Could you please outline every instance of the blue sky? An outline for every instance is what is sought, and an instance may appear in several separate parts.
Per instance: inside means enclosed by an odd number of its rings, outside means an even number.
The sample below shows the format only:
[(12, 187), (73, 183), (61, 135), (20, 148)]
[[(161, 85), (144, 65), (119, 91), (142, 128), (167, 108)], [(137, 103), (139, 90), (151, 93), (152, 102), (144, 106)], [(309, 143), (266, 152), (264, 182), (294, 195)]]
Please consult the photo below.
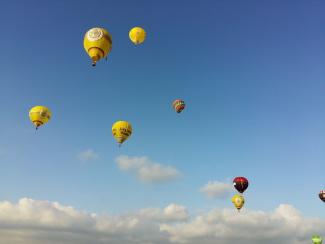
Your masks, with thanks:
[[(1, 114), (0, 129), (0, 194), (2, 200), (16, 201), (22, 197), (55, 201), (89, 211), (117, 213), (147, 207), (162, 207), (172, 202), (182, 204), (195, 211), (217, 207), (232, 207), (229, 199), (217, 200), (208, 199), (198, 190), (210, 181), (226, 181), (236, 176), (246, 176), (251, 184), (246, 193), (246, 208), (269, 211), (282, 203), (292, 204), (307, 215), (324, 217), (323, 204), (318, 198), (318, 192), (324, 188), (325, 132), (324, 98), (325, 57), (324, 3), (320, 1), (182, 1), (137, 1), (70, 1), (5, 1), (1, 7), (0, 26), (3, 32), (0, 39), (2, 49), (0, 91)], [(144, 184), (127, 172), (120, 171), (114, 160), (121, 154), (131, 156), (146, 156), (152, 161), (175, 167), (184, 176), (174, 181), (158, 184)], [(101, 61), (94, 69), (82, 46), (84, 33), (95, 26), (105, 27), (112, 35), (113, 47), (107, 62)], [(53, 119), (36, 133), (28, 118), (28, 110), (35, 105), (46, 105), (52, 110)], [(111, 134), (111, 126), (117, 120), (127, 120), (133, 124), (133, 136), (119, 149)], [(147, 32), (147, 40), (140, 46), (134, 46), (128, 38), (128, 31), (134, 26), (142, 26)], [(183, 98), (187, 105), (182, 114), (175, 114), (170, 105), (175, 98)], [(93, 149), (99, 158), (81, 163), (76, 155), (88, 149)]]

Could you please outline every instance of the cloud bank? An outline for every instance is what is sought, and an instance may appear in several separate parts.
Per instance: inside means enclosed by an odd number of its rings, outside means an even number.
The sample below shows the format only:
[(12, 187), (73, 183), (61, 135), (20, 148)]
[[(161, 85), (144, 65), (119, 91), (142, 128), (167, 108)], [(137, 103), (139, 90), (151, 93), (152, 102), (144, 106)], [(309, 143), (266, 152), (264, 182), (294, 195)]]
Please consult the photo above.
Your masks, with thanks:
[(203, 244), (229, 244), (233, 243), (250, 244), (255, 243), (278, 244), (302, 244), (309, 243), (311, 236), (316, 233), (325, 237), (325, 220), (305, 217), (291, 205), (282, 204), (272, 212), (254, 211), (243, 211), (239, 214), (235, 209), (217, 209), (191, 217), (185, 207), (177, 204), (171, 204), (162, 209), (158, 208), (152, 208), (142, 209), (137, 212), (114, 216), (82, 212), (70, 206), (64, 206), (56, 202), (40, 201), (24, 198), (15, 203), (7, 202), (0, 202), (0, 243), (13, 244), (55, 244), (59, 243), (72, 244), (102, 244), (106, 243), (115, 244), (127, 243), (132, 244), (170, 244), (174, 243)]
[(134, 173), (140, 181), (148, 183), (153, 183), (166, 182), (174, 180), (180, 177), (181, 173), (176, 169), (174, 167), (161, 165), (152, 161), (148, 158), (144, 156), (142, 157), (131, 157), (122, 155), (116, 158), (116, 162), (120, 170), (125, 171), (130, 171)]

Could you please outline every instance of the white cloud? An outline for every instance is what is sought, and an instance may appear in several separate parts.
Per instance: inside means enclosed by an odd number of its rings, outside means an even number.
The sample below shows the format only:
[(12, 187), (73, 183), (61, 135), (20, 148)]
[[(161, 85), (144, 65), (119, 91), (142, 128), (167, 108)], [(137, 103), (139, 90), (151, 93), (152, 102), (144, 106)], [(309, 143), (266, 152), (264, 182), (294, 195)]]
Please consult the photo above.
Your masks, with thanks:
[(0, 202), (0, 243), (13, 244), (54, 244), (58, 243), (73, 244), (119, 244), (123, 243), (134, 244), (169, 244), (173, 243), (202, 244), (230, 244), (234, 243), (249, 244), (255, 243), (278, 244), (303, 244), (311, 242), (310, 238), (314, 233), (325, 237), (325, 220), (321, 219), (304, 217), (297, 209), (290, 205), (282, 204), (272, 212), (254, 211), (243, 210), (240, 214), (234, 209), (217, 209), (195, 216), (190, 216), (184, 206), (172, 204), (162, 209), (158, 208), (143, 209), (136, 212), (122, 215), (113, 216), (83, 212), (68, 206), (64, 206), (56, 202), (40, 201), (24, 198), (15, 203), (7, 202)]
[(211, 198), (224, 198), (229, 196), (229, 195), (233, 190), (233, 185), (229, 183), (225, 183), (216, 181), (212, 182), (207, 183), (204, 187), (203, 187), (199, 190), (203, 193), (208, 197)]
[(188, 218), (188, 214), (186, 208), (186, 207), (179, 205), (175, 204), (171, 204), (164, 209), (164, 214), (168, 219), (177, 220), (186, 220)]
[(116, 158), (116, 162), (121, 170), (126, 171), (131, 171), (136, 174), (136, 175), (140, 181), (147, 182), (155, 183), (160, 182), (164, 182), (174, 180), (181, 176), (181, 174), (178, 170), (173, 167), (169, 166), (165, 166), (151, 161), (151, 160), (146, 157), (131, 157), (122, 155)]
[(163, 209), (155, 208), (149, 208), (141, 210), (140, 209), (140, 214), (150, 219), (156, 219), (156, 220), (169, 222), (170, 221), (184, 221), (188, 219), (189, 217), (186, 207), (176, 204), (175, 205), (174, 203), (169, 205)]
[(78, 159), (82, 161), (87, 161), (91, 160), (96, 159), (99, 157), (97, 153), (93, 152), (95, 151), (91, 149), (88, 149), (82, 152), (77, 155)]
[(192, 244), (197, 243), (207, 244), (218, 243), (227, 244), (240, 242), (241, 244), (256, 243), (283, 244), (291, 243), (294, 244), (302, 244), (310, 241), (312, 234), (317, 233), (324, 235), (325, 220), (305, 218), (291, 205), (281, 204), (274, 212), (268, 213), (261, 211), (242, 211), (240, 214), (233, 210), (226, 209), (222, 210), (216, 210), (197, 216), (187, 223), (177, 224), (161, 224), (160, 230), (168, 233), (171, 242), (178, 243), (188, 243)]

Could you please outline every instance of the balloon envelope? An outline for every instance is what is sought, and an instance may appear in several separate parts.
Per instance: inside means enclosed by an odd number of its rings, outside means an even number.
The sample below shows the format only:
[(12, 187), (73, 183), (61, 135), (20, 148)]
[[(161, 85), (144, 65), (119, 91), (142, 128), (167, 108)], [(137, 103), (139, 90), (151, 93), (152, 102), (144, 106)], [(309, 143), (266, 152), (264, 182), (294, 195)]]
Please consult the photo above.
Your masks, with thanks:
[(130, 123), (126, 121), (118, 121), (114, 123), (112, 127), (112, 133), (114, 137), (119, 144), (121, 144), (131, 136), (132, 132), (132, 127)]
[(237, 209), (240, 210), (243, 206), (245, 202), (245, 200), (243, 196), (238, 194), (234, 195), (232, 198), (232, 202)]
[(112, 38), (110, 34), (107, 30), (103, 28), (96, 27), (87, 31), (87, 32), (84, 37), (84, 48), (88, 55), (89, 55), (93, 62), (93, 66), (95, 66), (97, 61), (107, 56), (110, 51), (111, 51), (112, 47)]
[(143, 28), (139, 27), (135, 27), (131, 29), (129, 33), (129, 37), (132, 42), (136, 45), (143, 43), (146, 37), (146, 32)]
[(185, 107), (185, 103), (184, 101), (180, 99), (176, 99), (176, 101), (175, 99), (172, 105), (175, 111), (178, 113), (182, 112), (182, 111)]
[(51, 116), (51, 112), (48, 107), (42, 106), (36, 106), (32, 108), (31, 108), (29, 112), (29, 117), (32, 123), (35, 125), (36, 129), (40, 126), (46, 123), (50, 120)]
[(322, 238), (319, 236), (316, 235), (312, 237), (313, 244), (322, 244)]
[(237, 191), (241, 193), (242, 193), (247, 189), (249, 184), (248, 180), (244, 177), (237, 177), (233, 180), (233, 184)]

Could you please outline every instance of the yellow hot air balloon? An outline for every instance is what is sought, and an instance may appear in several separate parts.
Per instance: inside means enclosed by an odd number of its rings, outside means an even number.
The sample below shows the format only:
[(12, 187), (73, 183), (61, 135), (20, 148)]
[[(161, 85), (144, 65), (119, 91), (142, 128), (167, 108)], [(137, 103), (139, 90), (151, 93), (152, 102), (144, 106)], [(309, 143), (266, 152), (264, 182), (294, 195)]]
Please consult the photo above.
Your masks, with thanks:
[(29, 112), (29, 117), (32, 123), (35, 125), (36, 129), (38, 129), (38, 127), (46, 123), (50, 120), (51, 116), (51, 112), (47, 107), (43, 106), (34, 106)]
[(119, 144), (120, 145), (126, 140), (127, 140), (132, 133), (132, 128), (131, 124), (126, 121), (118, 121), (114, 123), (112, 127), (112, 133), (116, 140)]
[(146, 37), (146, 33), (144, 29), (140, 27), (135, 27), (131, 29), (129, 33), (129, 37), (134, 44), (137, 45), (143, 43)]
[(92, 65), (95, 66), (97, 61), (98, 61), (102, 58), (106, 57), (108, 55), (112, 48), (112, 38), (110, 34), (106, 29), (97, 27), (89, 30), (87, 32), (84, 37), (84, 47), (88, 55), (89, 55), (92, 60)]
[(238, 194), (234, 195), (232, 198), (232, 202), (238, 210), (239, 212), (240, 210), (243, 206), (245, 202), (245, 200), (243, 196)]

